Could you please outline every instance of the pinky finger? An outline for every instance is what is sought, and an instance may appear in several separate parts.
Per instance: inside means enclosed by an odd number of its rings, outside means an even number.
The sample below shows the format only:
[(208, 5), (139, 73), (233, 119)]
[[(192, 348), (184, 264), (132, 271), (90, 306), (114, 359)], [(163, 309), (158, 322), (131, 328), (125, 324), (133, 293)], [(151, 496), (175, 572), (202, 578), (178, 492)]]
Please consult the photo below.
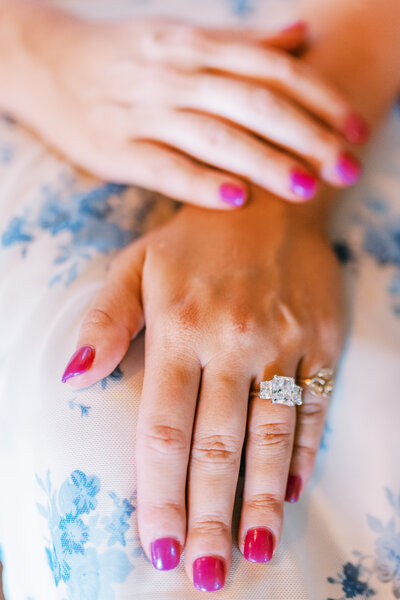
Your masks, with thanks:
[[(297, 408), (297, 417), (295, 437), (290, 468), (287, 485), (285, 501), (293, 503), (298, 501), (301, 493), (309, 482), (314, 468), (316, 457), (321, 444), (322, 437), (324, 432), (327, 412), (329, 404), (329, 398), (325, 396), (315, 394), (308, 386), (305, 385), (303, 395), (303, 404)], [(305, 378), (314, 376), (316, 372), (315, 369), (311, 375), (310, 372), (301, 373), (300, 377)]]
[(144, 141), (137, 141), (125, 146), (118, 154), (113, 156), (113, 165), (117, 165), (117, 173), (113, 167), (112, 173), (102, 173), (107, 179), (146, 188), (180, 201), (208, 208), (226, 210), (239, 208), (246, 203), (248, 196), (247, 186), (239, 179), (201, 164), (174, 150), (156, 143)]

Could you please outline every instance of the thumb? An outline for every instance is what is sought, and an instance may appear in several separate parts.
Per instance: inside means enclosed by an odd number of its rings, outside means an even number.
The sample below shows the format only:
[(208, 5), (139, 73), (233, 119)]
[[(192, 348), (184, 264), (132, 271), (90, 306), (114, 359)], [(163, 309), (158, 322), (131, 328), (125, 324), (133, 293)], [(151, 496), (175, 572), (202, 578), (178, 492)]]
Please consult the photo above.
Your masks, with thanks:
[(76, 350), (69, 361), (62, 377), (62, 383), (67, 382), (75, 388), (86, 387), (102, 379), (113, 372), (127, 352), (131, 341), (143, 329), (144, 319), (141, 298), (141, 278), (144, 259), (144, 244), (134, 243), (121, 253), (112, 264), (103, 287), (93, 300), (81, 326)]

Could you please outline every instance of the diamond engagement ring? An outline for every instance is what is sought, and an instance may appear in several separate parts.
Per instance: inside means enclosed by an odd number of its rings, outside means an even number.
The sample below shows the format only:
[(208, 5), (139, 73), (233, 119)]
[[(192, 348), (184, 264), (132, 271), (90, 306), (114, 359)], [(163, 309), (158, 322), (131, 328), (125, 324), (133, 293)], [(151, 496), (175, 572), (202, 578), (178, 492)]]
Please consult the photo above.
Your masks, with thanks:
[(254, 390), (250, 395), (256, 395), (263, 399), (271, 399), (273, 404), (282, 404), (288, 406), (302, 405), (302, 388), (295, 383), (295, 379), (292, 377), (287, 377), (274, 375), (273, 379), (268, 381), (264, 381), (260, 383), (259, 390)]
[(324, 368), (319, 370), (317, 374), (312, 377), (300, 379), (299, 381), (302, 385), (306, 386), (316, 395), (321, 397), (328, 398), (331, 396), (334, 387), (335, 381), (335, 374), (333, 370), (329, 368)]

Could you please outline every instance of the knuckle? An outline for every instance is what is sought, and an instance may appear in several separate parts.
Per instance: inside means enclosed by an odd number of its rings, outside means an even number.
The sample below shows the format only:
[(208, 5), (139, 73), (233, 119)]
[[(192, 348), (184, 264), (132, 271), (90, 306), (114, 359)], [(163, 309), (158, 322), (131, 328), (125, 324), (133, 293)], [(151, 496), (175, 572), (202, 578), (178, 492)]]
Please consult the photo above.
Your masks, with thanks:
[(182, 518), (185, 512), (185, 507), (181, 504), (168, 501), (163, 502), (161, 501), (156, 502), (148, 501), (138, 502), (138, 513), (140, 514), (140, 518), (147, 520), (150, 522), (154, 522), (155, 518), (159, 522), (165, 519), (171, 519)]
[(226, 313), (223, 331), (224, 340), (227, 346), (239, 349), (245, 349), (254, 338), (260, 326), (258, 319), (253, 315), (249, 315), (246, 309), (238, 307), (230, 309), (230, 311)]
[(291, 305), (278, 300), (273, 308), (273, 319), (277, 329), (280, 333), (281, 337), (286, 340), (294, 340), (299, 339), (302, 337), (304, 329), (304, 324), (299, 316), (294, 311)]
[(230, 136), (227, 127), (212, 121), (204, 119), (201, 124), (202, 135), (208, 145), (212, 147), (217, 150), (227, 148), (230, 144)]
[(241, 441), (233, 436), (222, 434), (223, 435), (203, 436), (199, 436), (195, 437), (192, 449), (192, 459), (202, 463), (210, 464), (214, 467), (219, 464), (231, 466), (235, 464), (239, 461), (241, 452)]
[(182, 300), (175, 301), (170, 308), (171, 321), (178, 330), (191, 331), (200, 325), (200, 310), (198, 302), (190, 299), (180, 299)]
[(260, 493), (250, 496), (245, 502), (245, 506), (249, 509), (256, 512), (262, 511), (263, 512), (267, 512), (278, 517), (281, 517), (283, 510), (283, 498), (280, 498), (276, 495), (268, 493)]
[(327, 408), (327, 403), (320, 401), (307, 400), (299, 407), (299, 412), (301, 416), (303, 424), (315, 423), (316, 422), (324, 421)]
[(86, 328), (90, 328), (94, 327), (99, 328), (105, 328), (110, 326), (114, 324), (114, 320), (108, 312), (102, 309), (96, 307), (90, 309), (85, 320), (84, 327)]
[(279, 97), (274, 95), (271, 91), (259, 88), (248, 89), (246, 104), (251, 114), (261, 117), (266, 117), (271, 118), (274, 113), (280, 105), (281, 101)]
[(148, 164), (147, 169), (148, 170), (147, 175), (154, 181), (158, 181), (158, 188), (167, 190), (172, 189), (171, 180), (171, 173), (176, 172), (179, 161), (173, 154), (157, 148), (152, 154), (151, 159)]
[(264, 424), (250, 428), (249, 437), (249, 442), (257, 448), (273, 447), (277, 447), (284, 451), (290, 448), (292, 444), (293, 434), (293, 430), (288, 424), (277, 422), (278, 423)]
[(314, 463), (317, 453), (317, 449), (301, 443), (302, 442), (297, 442), (299, 443), (295, 443), (293, 450), (293, 454), (295, 454), (298, 460), (300, 460), (312, 464)]
[(180, 429), (171, 426), (163, 425), (153, 425), (144, 432), (138, 434), (138, 437), (145, 449), (154, 451), (159, 454), (176, 454), (180, 455), (186, 453), (187, 451), (189, 441), (187, 433)]
[(173, 51), (185, 49), (186, 51), (191, 50), (197, 53), (202, 53), (208, 49), (210, 45), (209, 41), (199, 28), (194, 25), (188, 24), (164, 24), (151, 32), (145, 40), (145, 47), (157, 52), (157, 54), (166, 50), (171, 50)]
[(194, 522), (191, 528), (191, 532), (197, 533), (203, 535), (207, 537), (222, 537), (230, 535), (230, 528), (223, 520), (216, 518), (206, 517), (202, 517)]

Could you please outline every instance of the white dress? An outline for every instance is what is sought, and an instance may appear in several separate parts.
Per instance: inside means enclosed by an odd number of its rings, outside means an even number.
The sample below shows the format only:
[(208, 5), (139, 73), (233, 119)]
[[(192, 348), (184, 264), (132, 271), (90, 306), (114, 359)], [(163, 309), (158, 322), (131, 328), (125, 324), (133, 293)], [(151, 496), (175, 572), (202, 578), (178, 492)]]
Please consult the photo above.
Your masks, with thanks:
[[(143, 371), (143, 338), (139, 338), (112, 375), (87, 389), (74, 392), (59, 379), (75, 345), (81, 319), (93, 294), (100, 288), (108, 267), (116, 252), (174, 210), (174, 204), (162, 197), (86, 178), (51, 154), (40, 142), (10, 120), (0, 118), (0, 560), (4, 566), (5, 600), (189, 600), (204, 596), (192, 588), (182, 566), (168, 573), (156, 572), (141, 550), (135, 516), (135, 430)], [(341, 600), (347, 598), (400, 598), (400, 399), (400, 112), (395, 109), (375, 140), (362, 183), (347, 194), (333, 236), (338, 255), (346, 268), (351, 319), (349, 336), (314, 476), (298, 504), (286, 506), (283, 538), (280, 548), (269, 565), (248, 564), (234, 546), (232, 570), (217, 597), (232, 600)], [(176, 1), (138, 1), (98, 4), (105, 14), (149, 11), (174, 13), (191, 19), (224, 22), (229, 8), (232, 21), (259, 19), (270, 4), (255, 0), (205, 0), (201, 2)], [(90, 11), (95, 3), (88, 2), (85, 10)], [(288, 12), (291, 3), (281, 3)]]

